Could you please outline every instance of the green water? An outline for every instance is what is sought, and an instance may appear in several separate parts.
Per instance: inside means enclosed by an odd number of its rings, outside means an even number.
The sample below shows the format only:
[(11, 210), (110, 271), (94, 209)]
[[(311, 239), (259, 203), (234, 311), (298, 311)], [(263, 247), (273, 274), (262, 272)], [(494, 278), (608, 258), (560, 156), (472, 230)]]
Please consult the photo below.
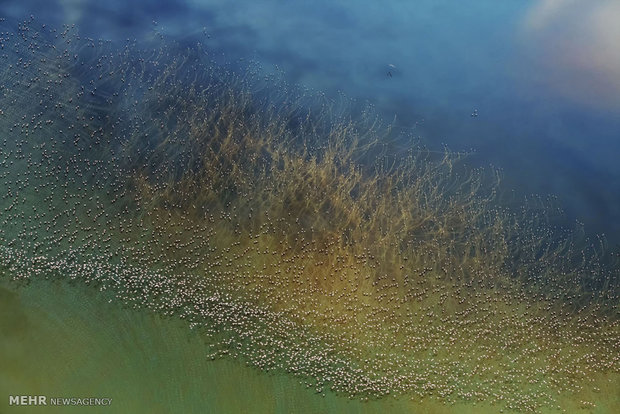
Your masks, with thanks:
[[(27, 288), (18, 288), (3, 280), (0, 286), (0, 372), (0, 413), (82, 413), (380, 413), (498, 413), (500, 408), (471, 403), (449, 406), (430, 400), (422, 402), (389, 398), (364, 402), (327, 392), (324, 397), (300, 384), (298, 379), (284, 374), (266, 374), (233, 360), (210, 360), (204, 357), (204, 345), (198, 333), (190, 330), (182, 321), (161, 318), (145, 312), (119, 308), (118, 303), (108, 303), (104, 296), (80, 285), (69, 286), (45, 281), (33, 281)], [(110, 407), (8, 407), (8, 395), (45, 395), (49, 397), (96, 397), (113, 398)], [(562, 407), (568, 412), (613, 413), (620, 405), (617, 389), (618, 379), (605, 378), (598, 396), (597, 409), (581, 410), (577, 401)]]
[[(386, 399), (365, 402), (329, 393), (324, 397), (300, 384), (298, 379), (282, 374), (266, 374), (231, 360), (209, 360), (203, 357), (204, 347), (201, 338), (181, 321), (160, 318), (143, 311), (121, 309), (117, 303), (108, 303), (103, 297), (82, 286), (66, 286), (45, 281), (34, 281), (26, 288), (19, 288), (4, 282), (0, 287), (0, 387), (2, 398), (0, 412), (93, 413), (351, 413), (479, 412), (474, 406), (448, 407), (436, 402), (415, 403), (407, 400)], [(95, 397), (112, 398), (111, 407), (8, 407), (8, 395), (44, 395), (51, 397)]]

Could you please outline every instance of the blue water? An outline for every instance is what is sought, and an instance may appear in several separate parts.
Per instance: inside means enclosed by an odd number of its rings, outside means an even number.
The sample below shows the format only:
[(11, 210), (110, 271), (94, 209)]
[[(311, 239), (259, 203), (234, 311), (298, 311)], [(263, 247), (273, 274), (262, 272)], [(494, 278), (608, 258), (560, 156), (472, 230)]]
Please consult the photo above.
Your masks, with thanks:
[(582, 221), (590, 234), (604, 232), (612, 243), (620, 242), (620, 98), (620, 42), (614, 41), (620, 33), (615, 22), (620, 21), (620, 3), (612, 0), (473, 0), (456, 2), (444, 0), (387, 0), (383, 2), (360, 0), (288, 0), (171, 0), (165, 1), (143, 0), (40, 0), (4, 1), (0, 5), (0, 15), (12, 19), (26, 19), (32, 14), (40, 21), (53, 25), (76, 23), (84, 35), (112, 39), (154, 39), (161, 34), (189, 42), (199, 41), (228, 60), (255, 59), (268, 71), (278, 68), (291, 83), (325, 92), (329, 97), (344, 92), (347, 96), (374, 104), (378, 112), (404, 129), (412, 128), (423, 144), (440, 150), (444, 144), (457, 151), (474, 149), (471, 164), (483, 166), (493, 165), (503, 170), (505, 187), (519, 196), (535, 193), (555, 195), (567, 214), (567, 222)]

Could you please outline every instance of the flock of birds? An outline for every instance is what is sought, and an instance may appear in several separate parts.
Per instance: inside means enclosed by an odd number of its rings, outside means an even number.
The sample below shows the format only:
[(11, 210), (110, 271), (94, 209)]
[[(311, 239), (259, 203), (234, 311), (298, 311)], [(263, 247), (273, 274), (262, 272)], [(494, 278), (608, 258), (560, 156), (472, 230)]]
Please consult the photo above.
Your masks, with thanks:
[(432, 398), (451, 404), (468, 401), (522, 411), (594, 406), (599, 385), (595, 378), (620, 374), (619, 270), (606, 262), (597, 246), (578, 242), (572, 232), (555, 230), (539, 210), (503, 208), (496, 203), (498, 187), (491, 174), (467, 169), (456, 154), (415, 151), (395, 157), (384, 144), (391, 133), (370, 114), (348, 114), (321, 96), (297, 96), (286, 86), (264, 79), (252, 70), (212, 64), (202, 47), (185, 49), (172, 43), (147, 47), (128, 42), (122, 45), (81, 37), (74, 27), (49, 28), (32, 19), (0, 32), (0, 272), (23, 285), (36, 278), (90, 285), (129, 308), (146, 308), (164, 317), (181, 318), (205, 337), (205, 358), (233, 357), (264, 371), (288, 372), (321, 395), (331, 392), (362, 399), (403, 396), (417, 400)]

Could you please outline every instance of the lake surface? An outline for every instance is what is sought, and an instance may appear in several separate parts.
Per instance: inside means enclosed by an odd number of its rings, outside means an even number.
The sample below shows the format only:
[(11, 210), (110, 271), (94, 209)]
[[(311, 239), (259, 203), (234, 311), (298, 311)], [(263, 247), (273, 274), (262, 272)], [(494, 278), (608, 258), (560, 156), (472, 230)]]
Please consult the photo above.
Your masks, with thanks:
[[(0, 390), (14, 394), (42, 395), (72, 398), (113, 398), (110, 407), (87, 407), (90, 413), (132, 413), (147, 410), (154, 413), (184, 412), (189, 413), (213, 412), (224, 413), (349, 413), (353, 414), (425, 412), (439, 414), (462, 413), (495, 413), (499, 408), (487, 404), (425, 402), (387, 399), (365, 402), (328, 393), (323, 397), (301, 384), (299, 380), (281, 373), (266, 375), (235, 361), (205, 359), (202, 339), (178, 320), (164, 320), (146, 313), (122, 309), (81, 286), (64, 286), (48, 282), (35, 282), (26, 290), (17, 290), (14, 284), (0, 283), (0, 362), (3, 368), (0, 377)], [(620, 379), (616, 376), (613, 382), (603, 378), (596, 383), (606, 395), (595, 412), (612, 413), (620, 402), (615, 387)], [(83, 407), (48, 407), (35, 407), (52, 413), (83, 412)], [(566, 409), (581, 410), (579, 400), (562, 403)], [(582, 397), (592, 399), (592, 390), (587, 390)], [(24, 406), (14, 412), (23, 412)]]
[(588, 234), (604, 233), (612, 244), (620, 242), (620, 169), (617, 162), (620, 150), (620, 47), (617, 42), (620, 7), (615, 0), (477, 1), (416, 1), (394, 0), (381, 3), (366, 1), (224, 1), (220, 0), (154, 1), (32, 1), (2, 3), (0, 13), (8, 18), (24, 18), (33, 15), (52, 24), (76, 23), (84, 35), (108, 39), (145, 39), (160, 33), (192, 43), (199, 41), (229, 61), (253, 59), (263, 65), (265, 71), (282, 70), (286, 79), (299, 86), (312, 88), (333, 97), (341, 92), (352, 98), (375, 105), (381, 115), (408, 130), (412, 127), (422, 143), (436, 150), (446, 145), (453, 151), (475, 151), (472, 162), (476, 166), (494, 166), (503, 170), (506, 186), (521, 196), (535, 194), (557, 196), (568, 217), (564, 224), (571, 225), (576, 220), (585, 223)]
[[(619, 343), (618, 268), (599, 267), (597, 234), (604, 234), (612, 248), (620, 245), (620, 68), (620, 4), (612, 0), (406, 1), (173, 0), (169, 1), (9, 0), (0, 3), (0, 31), (14, 33), (0, 41), (15, 66), (3, 72), (0, 107), (0, 223), (0, 412), (4, 412), (7, 393), (113, 398), (112, 407), (91, 407), (91, 412), (352, 413), (475, 413), (511, 411), (614, 413), (620, 406), (620, 373), (611, 361)], [(429, 169), (417, 164), (347, 170), (358, 159), (347, 152), (347, 127), (337, 115), (341, 102), (345, 116), (369, 103), (380, 119), (401, 133), (384, 147), (399, 153), (427, 154)], [(315, 113), (319, 132), (338, 130), (307, 153), (304, 139), (279, 142), (273, 131), (308, 132), (299, 113), (284, 106), (289, 91), (311, 102), (338, 102)], [(499, 170), (498, 200), (506, 210), (489, 208), (478, 190), (478, 168)], [(286, 109), (272, 111), (260, 101), (243, 101), (243, 77), (248, 66), (267, 96)], [(45, 36), (65, 24), (69, 48), (78, 45), (75, 57), (57, 55)], [(576, 226), (596, 240), (593, 250), (576, 243), (555, 226)], [(193, 69), (214, 70), (198, 80), (216, 92), (201, 95), (188, 87)], [(230, 132), (242, 131), (237, 147), (219, 135), (230, 114)], [(451, 158), (438, 162), (444, 150), (468, 154), (457, 169)], [(536, 214), (540, 201), (552, 199), (551, 217)], [(82, 412), (71, 408), (46, 407), (49, 412)], [(86, 71), (80, 58), (101, 64)], [(67, 86), (47, 88), (58, 76)], [(252, 133), (258, 130), (262, 140), (253, 148)], [(161, 47), (161, 63), (148, 49)], [(111, 40), (92, 48), (90, 38)], [(21, 66), (28, 53), (41, 58)], [(360, 145), (360, 159), (373, 159)], [(234, 100), (225, 100), (229, 80)], [(81, 281), (115, 293), (103, 294)], [(365, 123), (353, 118), (351, 130)], [(381, 154), (381, 144), (368, 147)]]

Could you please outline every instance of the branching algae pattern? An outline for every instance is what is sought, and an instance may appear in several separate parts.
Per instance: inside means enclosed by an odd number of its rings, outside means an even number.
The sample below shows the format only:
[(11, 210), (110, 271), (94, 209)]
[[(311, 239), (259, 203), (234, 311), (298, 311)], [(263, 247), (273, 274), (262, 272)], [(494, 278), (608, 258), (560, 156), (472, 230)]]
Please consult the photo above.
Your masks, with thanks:
[(214, 64), (201, 45), (183, 46), (171, 42), (157, 46), (118, 45), (82, 38), (71, 26), (55, 30), (30, 20), (12, 28), (6, 23), (0, 39), (2, 65), (0, 87), (0, 258), (4, 277), (26, 286), (33, 279), (50, 279), (57, 283), (90, 285), (110, 301), (184, 321), (204, 338), (204, 359), (234, 357), (265, 372), (274, 371), (297, 377), (320, 394), (334, 393), (361, 400), (388, 398), (435, 399), (444, 403), (482, 402), (506, 409), (533, 411), (562, 408), (566, 400), (578, 400), (582, 408), (596, 407), (601, 380), (618, 384), (620, 337), (618, 318), (619, 273), (602, 240), (581, 240), (577, 232), (553, 228), (549, 211), (530, 202), (508, 207), (500, 199), (499, 173), (467, 168), (463, 156), (447, 151), (440, 155), (413, 145), (407, 151), (396, 151), (390, 144), (405, 141), (366, 109), (358, 113), (317, 93), (302, 93), (253, 69)]

